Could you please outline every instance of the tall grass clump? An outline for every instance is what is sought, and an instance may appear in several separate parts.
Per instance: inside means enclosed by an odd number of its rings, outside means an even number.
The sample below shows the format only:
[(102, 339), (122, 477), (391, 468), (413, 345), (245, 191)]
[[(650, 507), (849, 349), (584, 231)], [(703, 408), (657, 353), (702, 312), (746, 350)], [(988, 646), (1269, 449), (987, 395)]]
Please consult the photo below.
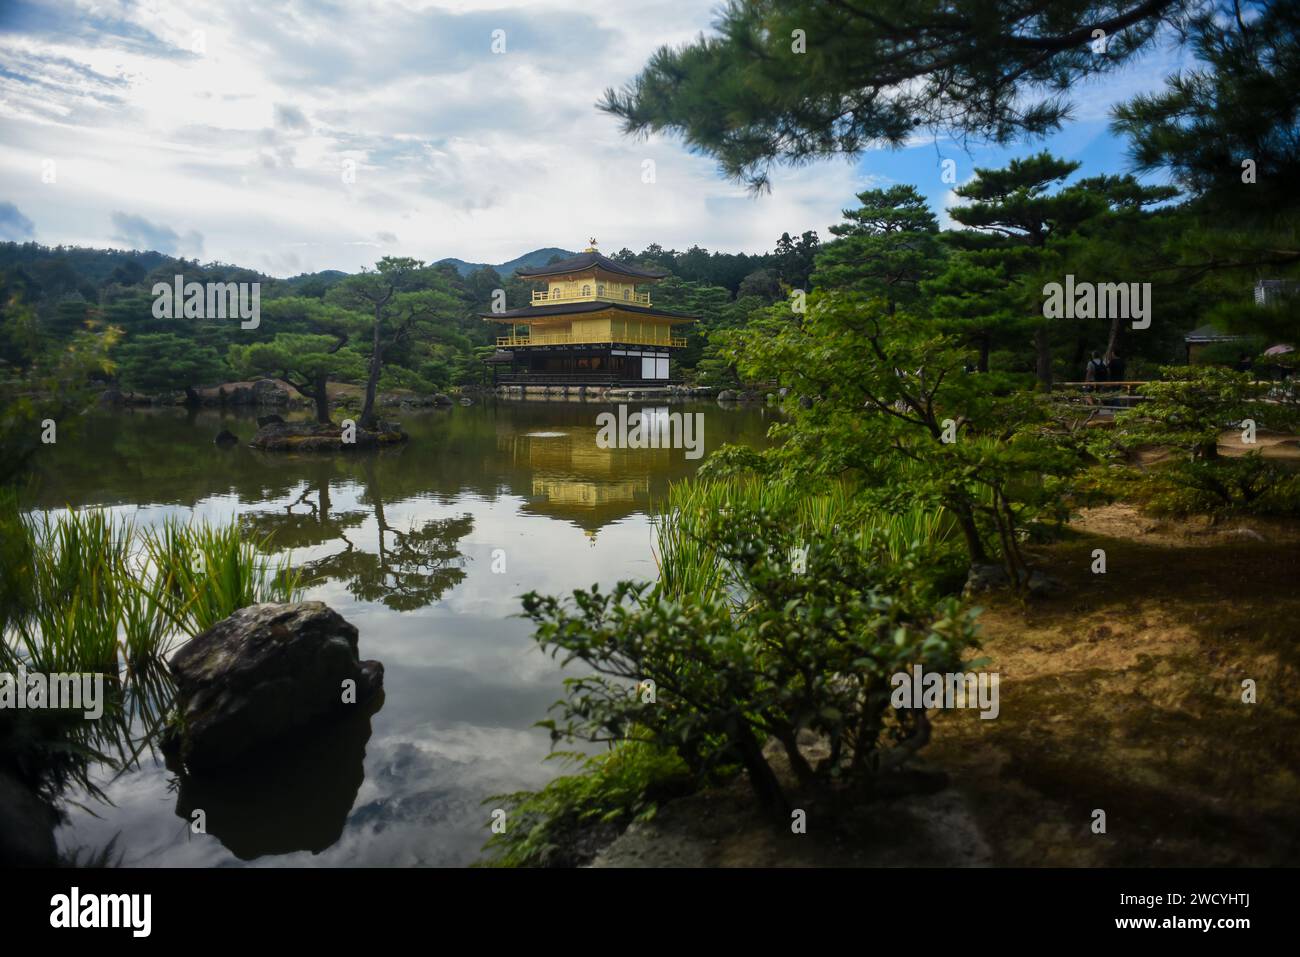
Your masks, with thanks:
[(287, 558), (274, 562), (264, 556), (265, 541), (250, 539), (236, 522), (225, 526), (192, 525), (170, 520), (157, 529), (146, 531), (142, 537), (144, 551), (154, 571), (146, 593), (176, 627), (193, 637), (239, 609), (256, 603), (293, 601), (302, 591), (301, 577), (290, 568)]
[(48, 673), (86, 671), (118, 674), (118, 635), (124, 567), (129, 560), (132, 529), (129, 523), (118, 522), (104, 512), (71, 512), (55, 517), (47, 513), (35, 519), (20, 520), (15, 531), (26, 540), (21, 549), (29, 558), (22, 572), (21, 588), (6, 645), (28, 670)]
[(813, 490), (757, 475), (698, 478), (673, 484), (653, 519), (660, 590), (676, 599), (690, 593), (705, 599), (734, 592), (735, 574), (705, 542), (704, 531), (717, 516), (754, 514), (760, 511), (783, 516), (796, 540), (806, 544), (830, 538), (849, 540), (867, 560), (941, 582), (957, 554), (958, 539), (953, 521), (942, 507), (914, 507), (885, 511), (862, 503), (848, 482), (832, 482)]
[(89, 673), (104, 675), (105, 713), (101, 720), (86, 720), (80, 713), (0, 711), (0, 764), (14, 769), (53, 804), (70, 782), (101, 799), (89, 770), (97, 763), (116, 768), (128, 767), (149, 744), (171, 706), (174, 690), (164, 662), (176, 645), (254, 602), (292, 602), (300, 596), (303, 584), (286, 557), (276, 561), (264, 556), (266, 541), (250, 539), (235, 522), (224, 526), (169, 521), (156, 529), (142, 531), (100, 509), (23, 515), (13, 490), (0, 490), (0, 557), (5, 561), (0, 589), (0, 671), (52, 674)]
[(182, 636), (193, 636), (250, 603), (293, 601), (301, 592), (301, 582), (284, 557), (276, 562), (263, 555), (264, 542), (250, 539), (237, 523), (215, 526), (169, 520), (157, 529), (137, 530), (133, 524), (95, 509), (4, 520), (5, 551), (22, 560), (6, 569), (3, 652), (5, 665), (20, 662), (29, 670), (50, 672), (95, 671), (116, 674), (122, 665), (133, 668), (164, 657)]

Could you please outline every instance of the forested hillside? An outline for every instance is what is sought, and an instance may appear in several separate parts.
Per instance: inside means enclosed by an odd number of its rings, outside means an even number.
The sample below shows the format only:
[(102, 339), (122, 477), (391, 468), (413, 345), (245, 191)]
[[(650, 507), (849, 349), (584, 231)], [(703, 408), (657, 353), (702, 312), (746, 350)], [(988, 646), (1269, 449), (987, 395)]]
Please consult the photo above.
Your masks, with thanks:
[[(312, 379), (324, 370), (332, 381), (363, 382), (371, 350), (372, 311), (353, 293), (361, 278), (332, 270), (280, 279), (227, 263), (201, 263), (152, 252), (39, 245), (31, 242), (0, 244), (0, 302), (5, 313), (0, 359), (20, 367), (26, 347), (23, 336), (34, 336), (47, 344), (67, 343), (86, 329), (116, 330), (108, 356), (113, 370), (103, 375), (124, 389), (148, 394), (176, 392), (262, 375)], [(527, 304), (532, 285), (487, 266), (463, 275), (452, 260), (429, 266), (407, 261), (400, 292), (420, 296), (418, 321), (387, 349), (380, 387), (433, 392), (484, 381), (483, 361), (498, 330), (477, 316), (490, 307), (493, 290), (505, 289), (509, 306)], [(759, 255), (712, 253), (695, 246), (682, 253), (652, 245), (638, 254), (623, 248), (615, 258), (669, 270), (672, 277), (658, 287), (655, 300), (666, 308), (700, 316), (679, 368), (689, 373), (703, 360), (712, 332), (742, 326), (748, 314), (784, 295), (783, 289), (806, 286), (817, 244), (817, 234), (808, 232), (795, 241), (783, 234), (772, 253)], [(256, 329), (242, 329), (238, 320), (154, 318), (154, 283), (172, 284), (178, 273), (188, 282), (259, 282), (263, 317)], [(532, 252), (512, 261), (522, 266), (538, 258)], [(549, 251), (541, 263), (559, 259), (563, 250)]]

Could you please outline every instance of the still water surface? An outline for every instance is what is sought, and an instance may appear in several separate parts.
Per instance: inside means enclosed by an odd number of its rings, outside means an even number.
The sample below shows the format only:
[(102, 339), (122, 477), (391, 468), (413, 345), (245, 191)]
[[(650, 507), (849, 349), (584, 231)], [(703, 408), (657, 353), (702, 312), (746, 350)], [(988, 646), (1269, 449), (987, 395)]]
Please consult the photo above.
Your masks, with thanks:
[[(331, 727), (281, 754), (274, 764), (205, 784), (181, 781), (155, 757), (114, 780), (101, 777), (113, 806), (73, 807), (58, 836), (63, 850), (102, 848), (115, 837), (124, 866), (464, 865), (475, 861), (488, 832), (488, 796), (539, 786), (565, 767), (545, 761), (548, 733), (530, 727), (560, 695), (562, 671), (533, 644), (517, 598), (531, 589), (551, 593), (655, 575), (648, 515), (670, 483), (691, 475), (702, 460), (687, 460), (682, 450), (600, 449), (595, 416), (609, 407), (588, 402), (491, 402), (402, 415), (411, 442), (401, 449), (346, 456), (297, 456), (214, 446), (213, 436), (226, 427), (246, 441), (257, 428), (252, 418), (207, 411), (151, 410), (98, 415), (75, 437), (61, 442), (42, 466), (41, 507), (102, 506), (145, 527), (173, 515), (222, 522), (236, 516), (322, 580), (305, 595), (329, 604), (360, 630), (360, 656), (384, 662), (385, 695), (378, 711)], [(726, 442), (761, 446), (773, 413), (763, 408), (680, 402), (671, 411), (703, 412), (706, 452)], [(207, 834), (194, 834), (188, 825), (195, 807), (206, 812)]]

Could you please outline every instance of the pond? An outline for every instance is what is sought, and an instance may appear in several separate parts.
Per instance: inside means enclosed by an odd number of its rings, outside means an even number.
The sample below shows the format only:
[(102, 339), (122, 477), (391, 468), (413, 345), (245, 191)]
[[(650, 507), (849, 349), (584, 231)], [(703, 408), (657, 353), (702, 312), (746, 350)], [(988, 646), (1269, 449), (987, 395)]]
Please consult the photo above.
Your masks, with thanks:
[[(156, 409), (97, 414), (42, 458), (39, 507), (100, 506), (145, 528), (173, 515), (225, 523), (235, 516), (317, 579), (305, 597), (325, 601), (360, 630), (360, 655), (385, 664), (385, 694), (377, 712), (332, 726), (277, 753), (275, 762), (204, 783), (179, 779), (151, 754), (116, 779), (105, 769), (96, 779), (112, 802), (73, 806), (58, 835), (62, 851), (94, 852), (115, 839), (124, 866), (333, 865), (363, 866), (466, 865), (476, 860), (489, 832), (488, 796), (539, 787), (566, 766), (546, 759), (549, 734), (532, 726), (561, 694), (562, 669), (534, 645), (517, 596), (534, 589), (549, 594), (655, 576), (649, 515), (671, 483), (692, 475), (702, 460), (679, 449), (600, 447), (597, 416), (616, 407), (591, 401), (492, 401), (401, 414), (411, 441), (399, 449), (339, 456), (256, 452), (244, 444), (257, 428), (253, 417), (227, 412)], [(703, 412), (705, 453), (727, 442), (761, 446), (775, 412), (757, 406), (728, 407), (711, 403), (673, 403), (672, 412)], [(212, 441), (223, 427), (241, 437), (241, 445), (223, 450)], [(191, 832), (193, 810), (203, 809), (207, 833)], [(633, 401), (629, 412), (664, 404)]]

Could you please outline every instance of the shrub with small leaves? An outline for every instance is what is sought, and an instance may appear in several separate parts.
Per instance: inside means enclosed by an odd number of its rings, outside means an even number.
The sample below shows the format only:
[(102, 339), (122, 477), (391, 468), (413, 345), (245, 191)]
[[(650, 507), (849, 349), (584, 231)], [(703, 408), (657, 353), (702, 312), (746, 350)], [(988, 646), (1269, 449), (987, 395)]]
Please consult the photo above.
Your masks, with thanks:
[[(762, 805), (785, 810), (788, 802), (762, 748), (770, 737), (780, 742), (801, 784), (832, 781), (866, 790), (895, 771), (930, 738), (924, 709), (895, 710), (890, 703), (890, 676), (919, 664), (927, 671), (960, 671), (961, 652), (975, 643), (975, 613), (953, 598), (937, 599), (891, 574), (856, 542), (829, 536), (800, 543), (782, 516), (761, 509), (752, 513), (719, 515), (699, 532), (702, 546), (713, 548), (735, 574), (730, 594), (670, 596), (650, 584), (621, 582), (610, 591), (577, 591), (566, 601), (533, 593), (524, 596), (525, 615), (535, 623), (538, 643), (565, 662), (581, 661), (591, 673), (566, 679), (567, 696), (555, 705), (561, 717), (543, 722), (555, 739), (617, 742), (634, 738), (675, 750), (697, 781), (707, 778), (725, 763), (743, 766)], [(801, 752), (796, 739), (806, 729), (826, 740), (830, 754), (814, 767)], [(807, 546), (803, 572), (792, 571), (788, 556), (795, 547)], [(646, 681), (653, 682), (654, 695), (641, 693)]]
[(1131, 448), (1143, 445), (1172, 446), (1184, 451), (1191, 460), (1214, 460), (1219, 458), (1217, 444), (1220, 433), (1247, 418), (1253, 419), (1261, 427), (1283, 428), (1293, 424), (1290, 408), (1264, 401), (1268, 384), (1255, 382), (1251, 374), (1218, 367), (1163, 367), (1160, 379), (1145, 383), (1138, 390), (1144, 400), (1135, 408), (1116, 414), (1114, 440), (1120, 447)]

